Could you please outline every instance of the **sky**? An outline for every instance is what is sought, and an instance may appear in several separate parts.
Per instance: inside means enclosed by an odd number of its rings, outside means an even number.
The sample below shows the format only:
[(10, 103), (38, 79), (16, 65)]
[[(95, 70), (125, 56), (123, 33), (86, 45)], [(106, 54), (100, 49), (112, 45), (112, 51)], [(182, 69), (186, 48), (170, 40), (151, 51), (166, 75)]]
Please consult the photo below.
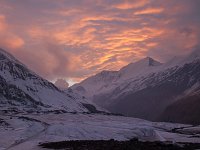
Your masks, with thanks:
[(118, 70), (129, 63), (134, 62), (147, 56), (152, 57), (162, 62), (165, 62), (175, 56), (190, 53), (194, 48), (199, 46), (200, 38), (200, 0), (0, 0), (0, 47), (11, 53), (27, 66), (40, 75), (50, 81), (55, 81), (58, 79), (65, 79), (71, 84), (82, 80), (103, 70)]

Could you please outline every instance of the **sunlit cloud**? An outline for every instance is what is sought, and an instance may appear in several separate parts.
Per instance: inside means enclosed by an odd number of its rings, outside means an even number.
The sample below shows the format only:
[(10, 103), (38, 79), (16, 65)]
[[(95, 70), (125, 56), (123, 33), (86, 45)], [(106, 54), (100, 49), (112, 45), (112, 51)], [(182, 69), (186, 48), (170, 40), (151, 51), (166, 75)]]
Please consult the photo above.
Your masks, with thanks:
[(136, 15), (141, 15), (154, 14), (159, 14), (165, 10), (162, 8), (146, 8), (148, 9), (140, 10), (133, 13)]
[(166, 61), (175, 55), (179, 55), (189, 53), (193, 48), (199, 44), (200, 40), (200, 15), (199, 1), (195, 0), (154, 1), (144, 0), (139, 1), (133, 0), (116, 0), (112, 1), (100, 0), (68, 0), (64, 1), (34, 0), (19, 2), (8, 0), (2, 0), (0, 3), (1, 8), (0, 13), (0, 45), (13, 54), (29, 67), (40, 75), (52, 81), (56, 81), (56, 79), (66, 79), (71, 83), (78, 82), (85, 78), (95, 74), (103, 70), (118, 70), (123, 66), (147, 56), (154, 57), (162, 62)]
[(2, 43), (6, 45), (8, 46), (6, 47), (13, 49), (22, 47), (24, 44), (24, 43), (23, 39), (20, 38), (14, 35), (10, 35), (6, 36), (8, 35), (4, 35), (3, 39), (4, 37), (4, 41), (2, 38)]
[(133, 1), (128, 0), (130, 1), (125, 0), (127, 1), (123, 1), (122, 3), (116, 4), (114, 6), (115, 8), (122, 9), (122, 10), (129, 9), (138, 8), (144, 6), (150, 2), (147, 0)]
[(9, 26), (6, 21), (6, 17), (4, 15), (0, 15), (0, 43), (3, 47), (13, 49), (19, 48), (23, 46), (24, 44), (24, 40), (18, 36), (14, 34), (14, 33), (9, 30)]
[(4, 15), (0, 15), (0, 32), (2, 32), (6, 29), (5, 16)]

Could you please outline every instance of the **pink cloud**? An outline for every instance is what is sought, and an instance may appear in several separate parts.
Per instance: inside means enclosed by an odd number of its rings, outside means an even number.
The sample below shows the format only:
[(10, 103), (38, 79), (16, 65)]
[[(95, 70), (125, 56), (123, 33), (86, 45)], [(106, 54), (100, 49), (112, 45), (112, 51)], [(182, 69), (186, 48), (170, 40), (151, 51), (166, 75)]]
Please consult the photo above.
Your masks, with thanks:
[(133, 0), (105, 1), (98, 0), (94, 1), (90, 0), (56, 1), (49, 2), (48, 0), (41, 1), (37, 0), (31, 0), (23, 3), (19, 2), (1, 1), (0, 5), (4, 5), (0, 11), (0, 45), (13, 54), (34, 71), (49, 80), (54, 81), (59, 78), (68, 79), (79, 81), (87, 77), (105, 69), (110, 70), (117, 70), (125, 65), (148, 55), (160, 60), (165, 61), (176, 55), (180, 55), (188, 52), (198, 45), (200, 37), (200, 33), (199, 26), (200, 26), (198, 2), (194, 0), (182, 0), (181, 3), (176, 0), (167, 2), (159, 1), (151, 1), (143, 0), (139, 1)]

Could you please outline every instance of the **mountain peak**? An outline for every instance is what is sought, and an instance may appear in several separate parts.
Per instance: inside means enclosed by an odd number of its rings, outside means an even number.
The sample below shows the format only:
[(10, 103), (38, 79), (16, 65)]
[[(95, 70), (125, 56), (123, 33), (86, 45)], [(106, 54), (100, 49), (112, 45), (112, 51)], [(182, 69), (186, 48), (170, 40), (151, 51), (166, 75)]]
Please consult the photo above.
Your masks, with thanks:
[(163, 64), (159, 62), (150, 57), (146, 57), (136, 62), (128, 64), (128, 65), (124, 67), (119, 71), (121, 75), (122, 76), (127, 79), (141, 74), (145, 74), (152, 71), (152, 70), (156, 69), (161, 65)]
[(163, 63), (161, 63), (158, 61), (150, 57), (146, 57), (136, 62), (137, 63), (144, 64), (142, 65), (149, 66), (158, 66), (162, 64)]
[(148, 57), (146, 57), (142, 59), (133, 63), (131, 63), (121, 69), (121, 71), (123, 70), (127, 70), (129, 72), (131, 70), (142, 70), (147, 67), (159, 66), (163, 64), (158, 61), (153, 59), (154, 58)]

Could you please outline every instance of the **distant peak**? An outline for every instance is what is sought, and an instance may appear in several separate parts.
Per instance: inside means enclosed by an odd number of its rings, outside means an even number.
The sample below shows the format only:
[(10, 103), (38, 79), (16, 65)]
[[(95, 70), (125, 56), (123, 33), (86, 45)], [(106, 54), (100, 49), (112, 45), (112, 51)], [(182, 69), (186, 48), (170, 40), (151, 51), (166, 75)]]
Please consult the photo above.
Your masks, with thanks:
[(143, 63), (148, 66), (157, 66), (163, 64), (158, 61), (150, 57), (146, 57), (138, 61), (138, 63)]
[(144, 59), (152, 59), (152, 60), (154, 59), (148, 56)]

